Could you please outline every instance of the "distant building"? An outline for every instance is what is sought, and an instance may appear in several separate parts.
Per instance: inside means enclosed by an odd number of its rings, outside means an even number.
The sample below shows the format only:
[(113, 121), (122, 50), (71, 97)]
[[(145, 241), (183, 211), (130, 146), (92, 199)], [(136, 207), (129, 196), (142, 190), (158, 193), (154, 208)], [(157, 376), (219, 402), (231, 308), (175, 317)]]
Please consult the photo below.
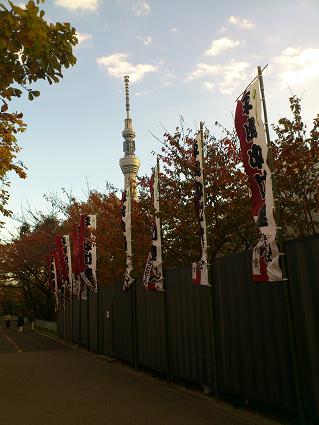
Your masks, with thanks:
[(124, 189), (131, 185), (132, 194), (132, 198), (137, 199), (136, 179), (140, 164), (140, 160), (135, 154), (135, 132), (133, 128), (132, 121), (129, 114), (130, 110), (129, 97), (129, 75), (124, 77), (125, 84), (126, 106), (126, 113), (125, 126), (122, 135), (124, 139), (123, 145), (124, 157), (120, 159), (119, 163), (122, 171), (124, 175)]

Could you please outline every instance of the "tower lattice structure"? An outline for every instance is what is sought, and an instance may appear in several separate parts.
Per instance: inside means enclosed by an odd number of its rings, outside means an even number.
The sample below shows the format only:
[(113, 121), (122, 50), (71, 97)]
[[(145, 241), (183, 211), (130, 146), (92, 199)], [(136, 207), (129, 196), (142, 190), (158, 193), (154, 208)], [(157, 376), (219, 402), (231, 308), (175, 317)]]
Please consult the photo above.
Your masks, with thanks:
[(126, 118), (124, 121), (125, 125), (123, 130), (122, 135), (124, 139), (123, 146), (124, 157), (121, 158), (119, 162), (122, 172), (124, 176), (124, 190), (130, 185), (131, 189), (132, 198), (137, 199), (136, 179), (138, 171), (140, 166), (140, 162), (139, 158), (135, 154), (135, 133), (130, 116), (129, 89), (129, 76), (124, 76), (125, 87), (126, 107)]

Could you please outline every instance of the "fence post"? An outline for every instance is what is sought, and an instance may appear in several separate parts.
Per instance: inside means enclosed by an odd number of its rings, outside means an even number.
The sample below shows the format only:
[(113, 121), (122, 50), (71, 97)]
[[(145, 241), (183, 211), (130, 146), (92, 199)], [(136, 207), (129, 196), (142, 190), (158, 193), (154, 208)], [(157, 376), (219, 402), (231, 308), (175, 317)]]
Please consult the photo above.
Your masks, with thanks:
[(90, 292), (89, 288), (87, 288), (87, 346), (88, 352), (90, 349), (90, 310), (89, 306)]
[(278, 238), (280, 253), (283, 253), (282, 264), (282, 273), (284, 288), (284, 292), (288, 322), (288, 328), (290, 347), (291, 352), (294, 376), (299, 418), (299, 424), (304, 425), (305, 423), (305, 417), (303, 400), (302, 383), (299, 358), (298, 353), (298, 347), (295, 326), (295, 319), (293, 310), (291, 290), (288, 274), (284, 247), (280, 207), (277, 198), (278, 190), (274, 167), (274, 162), (269, 130), (265, 96), (264, 93), (264, 85), (261, 67), (258, 65), (258, 75), (260, 86), (262, 104), (263, 106), (264, 122), (268, 151), (269, 167), (271, 172), (273, 188), (273, 194), (276, 201), (275, 214), (276, 222), (278, 230)]
[(97, 343), (96, 347), (98, 355), (100, 352), (100, 347), (99, 336), (99, 332), (100, 328), (99, 323), (100, 316), (99, 311), (99, 288), (97, 288), (96, 297), (96, 331)]
[(82, 336), (81, 333), (82, 335), (81, 328), (81, 320), (82, 322), (81, 312), (82, 296), (81, 297), (82, 292), (80, 289), (79, 300), (78, 298), (79, 308), (79, 334), (78, 341), (79, 345), (82, 345), (81, 336)]
[(132, 284), (132, 312), (133, 332), (133, 339), (134, 359), (134, 366), (137, 371), (138, 367), (138, 356), (137, 335), (137, 324), (136, 303), (136, 281), (134, 278), (134, 282)]
[(209, 280), (211, 286), (209, 287), (210, 293), (210, 300), (209, 304), (210, 314), (211, 336), (211, 344), (212, 366), (212, 374), (213, 382), (214, 396), (216, 400), (218, 397), (218, 382), (217, 378), (216, 345), (215, 320), (214, 313), (214, 295), (213, 293), (215, 284), (212, 283), (212, 269), (211, 271), (212, 263), (210, 255), (209, 258), (208, 256), (210, 264), (208, 264)]
[(164, 312), (165, 332), (166, 353), (166, 372), (167, 380), (170, 384), (171, 381), (170, 366), (170, 359), (169, 338), (169, 331), (168, 312), (167, 293), (166, 276), (166, 272), (163, 271), (163, 280), (164, 300)]

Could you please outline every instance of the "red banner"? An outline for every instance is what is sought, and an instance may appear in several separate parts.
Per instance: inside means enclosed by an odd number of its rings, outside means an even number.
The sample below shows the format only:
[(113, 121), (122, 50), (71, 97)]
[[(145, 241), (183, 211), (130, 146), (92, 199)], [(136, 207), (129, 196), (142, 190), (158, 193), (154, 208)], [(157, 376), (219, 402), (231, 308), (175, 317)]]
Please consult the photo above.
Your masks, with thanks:
[(66, 254), (64, 251), (63, 241), (62, 240), (63, 236), (56, 236), (55, 239), (56, 247), (59, 258), (60, 266), (61, 264), (61, 269), (62, 279), (63, 283), (69, 283), (68, 263), (68, 259)]
[(282, 275), (279, 263), (279, 252), (276, 240), (276, 225), (274, 217), (274, 203), (272, 185), (271, 172), (267, 162), (268, 158), (268, 149), (264, 126), (261, 115), (261, 101), (258, 78), (245, 90), (241, 99), (238, 101), (235, 116), (235, 126), (240, 142), (242, 158), (245, 170), (250, 180), (252, 196), (252, 214), (261, 234), (260, 240), (253, 251), (253, 281), (278, 281), (282, 280)]

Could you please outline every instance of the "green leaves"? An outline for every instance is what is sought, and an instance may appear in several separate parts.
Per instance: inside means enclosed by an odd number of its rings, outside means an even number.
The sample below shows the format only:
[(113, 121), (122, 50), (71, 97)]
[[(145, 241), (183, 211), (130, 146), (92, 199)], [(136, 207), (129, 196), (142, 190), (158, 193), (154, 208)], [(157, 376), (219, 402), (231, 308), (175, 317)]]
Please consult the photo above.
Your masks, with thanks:
[(273, 126), (277, 139), (274, 143), (273, 150), (275, 159), (276, 175), (277, 184), (279, 189), (278, 195), (286, 236), (291, 237), (313, 234), (319, 231), (319, 223), (317, 211), (319, 206), (316, 202), (316, 196), (318, 196), (318, 192), (319, 170), (317, 165), (319, 161), (318, 127), (319, 123), (318, 118), (313, 120), (313, 127), (309, 133), (307, 131), (301, 115), (301, 101), (296, 95), (289, 98), (292, 119), (284, 118), (279, 119), (278, 124)]
[(39, 91), (29, 90), (28, 97), (28, 98), (31, 102), (34, 98), (34, 97), (38, 97), (40, 96), (40, 92)]
[(45, 12), (38, 7), (44, 0), (30, 0), (25, 4), (25, 8), (20, 7), (10, 0), (7, 7), (0, 1), (0, 98), (3, 104), (0, 111), (0, 151), (1, 155), (0, 170), (0, 211), (5, 211), (4, 206), (8, 200), (8, 196), (1, 196), (1, 187), (4, 187), (4, 180), (10, 171), (16, 172), (21, 178), (25, 177), (24, 167), (20, 166), (16, 161), (16, 154), (20, 149), (16, 141), (17, 133), (25, 131), (26, 126), (22, 119), (22, 114), (8, 112), (9, 107), (8, 103), (15, 98), (21, 97), (23, 91), (27, 93), (28, 99), (31, 101), (40, 96), (40, 92), (29, 86), (41, 79), (47, 80), (49, 84), (58, 83), (62, 77), (62, 67), (67, 68), (76, 64), (76, 59), (73, 53), (73, 47), (78, 43), (74, 36), (76, 30), (68, 23), (49, 23), (44, 20)]

